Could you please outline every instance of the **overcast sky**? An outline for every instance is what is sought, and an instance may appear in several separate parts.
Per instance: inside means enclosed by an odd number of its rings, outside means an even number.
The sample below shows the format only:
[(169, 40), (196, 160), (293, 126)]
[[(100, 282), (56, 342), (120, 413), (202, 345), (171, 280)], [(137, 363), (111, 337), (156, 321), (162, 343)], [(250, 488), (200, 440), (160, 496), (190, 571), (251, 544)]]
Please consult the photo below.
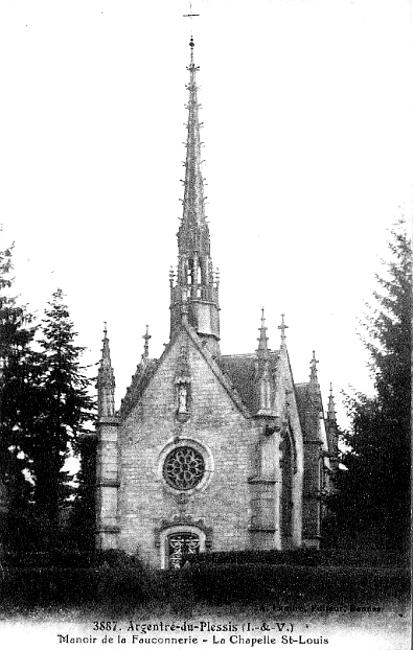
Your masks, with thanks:
[[(307, 381), (313, 348), (319, 360), (319, 376), (325, 400), (331, 380), (337, 395), (350, 384), (369, 391), (365, 352), (356, 332), (365, 299), (369, 299), (391, 225), (403, 214), (410, 220), (412, 164), (412, 80), (411, 7), (407, 0), (193, 0), (193, 11), (202, 15), (192, 21), (199, 74), (204, 166), (213, 262), (221, 271), (221, 346), (224, 354), (255, 351), (262, 305), (265, 309), (271, 348), (278, 348), (280, 313), (286, 313), (288, 344), (295, 382)], [(116, 401), (118, 406), (142, 353), (145, 324), (150, 325), (150, 356), (159, 356), (169, 338), (169, 267), (177, 262), (177, 232), (181, 210), (185, 130), (190, 34), (189, 4), (180, 0), (128, 0), (0, 1), (0, 220), (4, 227), (2, 246), (15, 239), (15, 289), (40, 317), (55, 288), (62, 287), (88, 363), (99, 361), (103, 323), (107, 320), (117, 386)]]

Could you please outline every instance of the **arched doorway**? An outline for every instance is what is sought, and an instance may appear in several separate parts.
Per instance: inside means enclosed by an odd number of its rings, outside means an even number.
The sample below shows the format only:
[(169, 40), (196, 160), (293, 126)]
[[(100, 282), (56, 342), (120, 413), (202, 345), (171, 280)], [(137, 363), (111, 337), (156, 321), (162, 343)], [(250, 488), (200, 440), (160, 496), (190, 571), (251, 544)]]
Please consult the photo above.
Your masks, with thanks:
[(163, 520), (155, 530), (155, 547), (159, 548), (160, 556), (160, 564), (162, 569), (168, 569), (172, 568), (177, 569), (183, 567), (188, 560), (190, 562), (195, 560), (197, 555), (211, 549), (212, 539), (212, 529), (204, 524), (203, 520), (193, 520), (190, 515), (175, 516), (172, 520)]
[(198, 534), (191, 532), (184, 532), (171, 532), (166, 538), (166, 558), (167, 568), (172, 569), (179, 569), (194, 560), (201, 550), (201, 542), (200, 537)]

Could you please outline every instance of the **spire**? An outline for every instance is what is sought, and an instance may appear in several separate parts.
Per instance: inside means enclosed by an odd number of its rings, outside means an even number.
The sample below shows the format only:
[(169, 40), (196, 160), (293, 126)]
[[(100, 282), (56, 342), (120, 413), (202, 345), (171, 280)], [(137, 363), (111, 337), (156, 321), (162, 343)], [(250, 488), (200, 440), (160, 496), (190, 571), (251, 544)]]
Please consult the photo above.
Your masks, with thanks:
[(257, 355), (261, 358), (267, 358), (269, 350), (268, 347), (268, 338), (266, 334), (267, 328), (265, 324), (264, 308), (262, 308), (261, 315), (261, 325), (259, 329), (260, 334), (258, 339), (258, 344)]
[(97, 384), (98, 394), (98, 417), (109, 417), (113, 416), (115, 412), (114, 405), (114, 400), (115, 382), (113, 370), (111, 363), (109, 340), (107, 334), (107, 324), (105, 321), (104, 326), (104, 331), (103, 344), (100, 365), (98, 372)]
[[(218, 282), (215, 276), (210, 253), (210, 237), (205, 215), (204, 180), (202, 172), (200, 129), (202, 125), (199, 120), (198, 86), (196, 76), (199, 70), (194, 61), (194, 41), (191, 35), (190, 44), (190, 63), (188, 67), (190, 78), (187, 87), (189, 92), (186, 151), (183, 210), (183, 214), (177, 236), (178, 240), (178, 274), (170, 273), (171, 307), (171, 337), (187, 318), (188, 322), (210, 346), (213, 353), (219, 352), (219, 321)], [(187, 301), (187, 311), (181, 307)]]
[(330, 383), (330, 390), (328, 402), (327, 418), (329, 421), (336, 422), (336, 418), (335, 403), (333, 393), (332, 383)]
[(194, 41), (191, 35), (190, 44), (190, 65), (186, 68), (190, 73), (190, 79), (187, 89), (189, 90), (187, 132), (185, 171), (183, 208), (183, 215), (178, 235), (179, 254), (199, 252), (209, 256), (210, 250), (209, 230), (205, 217), (204, 179), (202, 173), (200, 129), (202, 125), (199, 120), (198, 86), (196, 76), (199, 69), (194, 62)]
[(286, 347), (286, 337), (285, 330), (288, 329), (288, 325), (285, 324), (285, 315), (281, 313), (281, 325), (278, 326), (278, 329), (281, 330), (281, 347), (284, 348)]

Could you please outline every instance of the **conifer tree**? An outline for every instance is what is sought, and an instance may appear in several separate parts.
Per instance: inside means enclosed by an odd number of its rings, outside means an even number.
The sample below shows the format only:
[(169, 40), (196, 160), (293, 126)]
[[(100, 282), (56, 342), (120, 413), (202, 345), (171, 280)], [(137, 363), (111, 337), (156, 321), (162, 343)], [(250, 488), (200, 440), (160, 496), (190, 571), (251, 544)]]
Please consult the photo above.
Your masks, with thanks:
[(399, 222), (392, 232), (392, 238), (389, 244), (391, 259), (385, 264), (385, 274), (375, 276), (379, 288), (373, 293), (374, 305), (367, 305), (368, 313), (363, 324), (364, 332), (363, 340), (370, 357), (369, 367), (374, 381), (375, 393), (372, 397), (359, 393), (347, 398), (347, 405), (352, 425), (350, 431), (343, 436), (348, 450), (343, 456), (343, 461), (349, 471), (341, 474), (339, 495), (336, 499), (337, 518), (346, 535), (363, 536), (372, 544), (376, 543), (389, 549), (405, 549), (408, 537), (410, 510), (410, 480), (411, 446), (410, 412), (411, 404), (411, 316), (412, 291), (411, 278), (411, 246), (406, 235), (403, 221)]
[(31, 489), (24, 472), (28, 467), (29, 462), (24, 448), (24, 434), (31, 412), (32, 407), (36, 400), (34, 396), (35, 386), (33, 379), (33, 353), (31, 346), (35, 332), (32, 317), (23, 306), (18, 305), (16, 299), (12, 294), (13, 278), (11, 278), (13, 249), (13, 245), (0, 250), (0, 477), (5, 487), (10, 510), (21, 513), (28, 501)]
[(78, 455), (80, 460), (80, 468), (77, 474), (77, 485), (66, 532), (66, 536), (72, 548), (85, 552), (90, 552), (94, 550), (95, 546), (96, 519), (95, 504), (96, 480), (96, 457), (97, 441), (95, 435), (91, 434), (86, 434), (80, 437), (77, 446)]
[(59, 525), (59, 510), (69, 492), (67, 481), (68, 476), (64, 469), (66, 460), (72, 452), (80, 435), (87, 430), (88, 424), (93, 418), (93, 400), (89, 393), (90, 380), (85, 373), (85, 369), (81, 364), (81, 357), (85, 348), (75, 345), (76, 335), (62, 291), (58, 289), (53, 295), (40, 327), (40, 346), (43, 353), (41, 379), (42, 383), (41, 414), (38, 418), (30, 440), (30, 455), (33, 461), (33, 471), (35, 483), (34, 498), (37, 505), (46, 516), (57, 532)]

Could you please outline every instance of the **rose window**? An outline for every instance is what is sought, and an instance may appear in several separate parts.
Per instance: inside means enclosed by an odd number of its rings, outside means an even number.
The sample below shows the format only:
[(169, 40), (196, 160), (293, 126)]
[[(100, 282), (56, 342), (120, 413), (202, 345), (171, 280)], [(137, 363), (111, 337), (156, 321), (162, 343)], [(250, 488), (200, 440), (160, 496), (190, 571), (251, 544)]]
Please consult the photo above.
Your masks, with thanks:
[(164, 463), (163, 471), (163, 475), (167, 483), (172, 487), (179, 490), (188, 490), (194, 488), (203, 478), (205, 471), (205, 463), (201, 454), (191, 447), (183, 446), (173, 450), (168, 454)]

